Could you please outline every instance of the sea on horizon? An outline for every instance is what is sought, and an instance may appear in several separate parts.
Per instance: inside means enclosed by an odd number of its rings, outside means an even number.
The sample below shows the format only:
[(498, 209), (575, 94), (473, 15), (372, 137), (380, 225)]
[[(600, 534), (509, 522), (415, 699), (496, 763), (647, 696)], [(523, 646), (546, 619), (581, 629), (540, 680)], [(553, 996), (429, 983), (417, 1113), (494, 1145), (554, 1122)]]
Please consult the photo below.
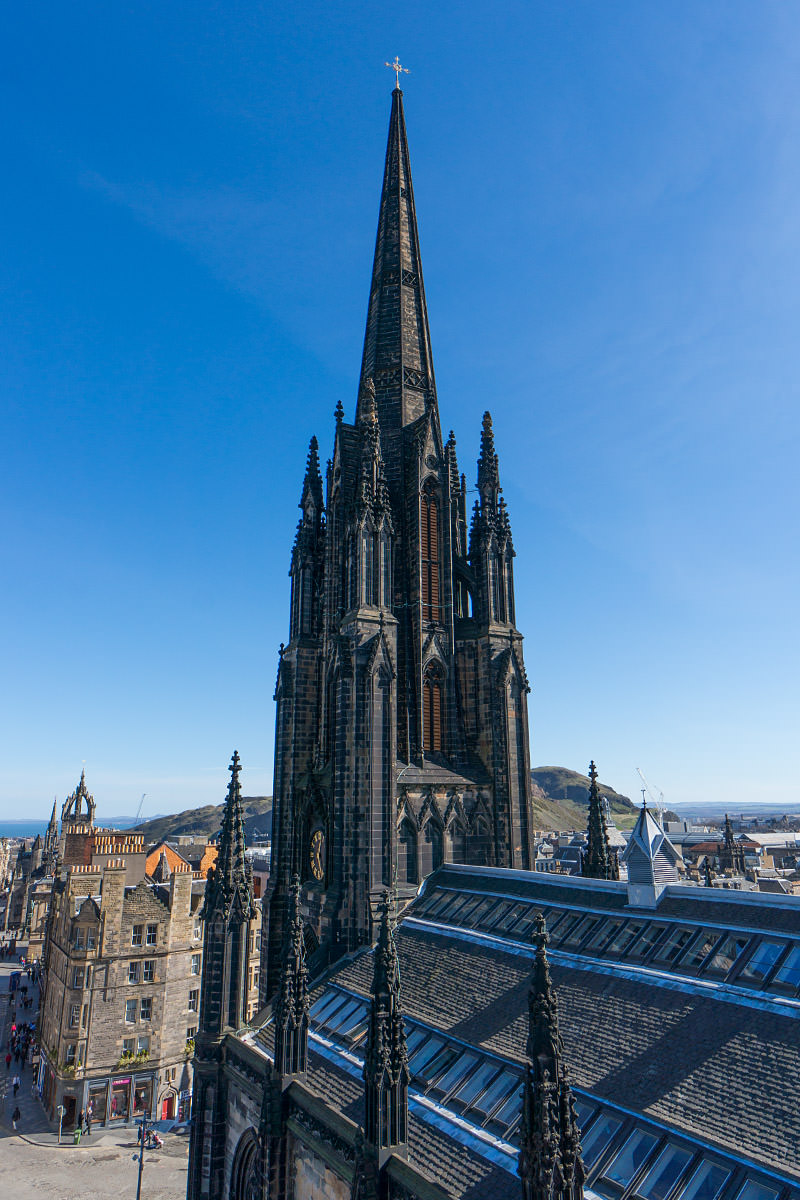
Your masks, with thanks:
[[(0, 837), (13, 838), (34, 838), (38, 834), (44, 835), (48, 825), (48, 819), (41, 820), (28, 820), (20, 819), (4, 820), (0, 819)], [(124, 829), (130, 827), (136, 823), (135, 817), (111, 817), (107, 818), (97, 817), (94, 822), (99, 827)]]

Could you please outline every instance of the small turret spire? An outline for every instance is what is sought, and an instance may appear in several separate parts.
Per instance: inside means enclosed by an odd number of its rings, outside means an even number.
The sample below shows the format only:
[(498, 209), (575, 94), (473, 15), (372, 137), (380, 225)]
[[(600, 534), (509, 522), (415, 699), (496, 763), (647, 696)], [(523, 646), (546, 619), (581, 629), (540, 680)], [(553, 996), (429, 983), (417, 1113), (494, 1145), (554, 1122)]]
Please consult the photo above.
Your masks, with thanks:
[(477, 483), (483, 505), (496, 506), (499, 490), (499, 471), (498, 458), (495, 449), (491, 412), (486, 411), (483, 416), (478, 464), (478, 474)]
[(206, 885), (203, 909), (203, 915), (206, 919), (213, 911), (224, 912), (226, 916), (236, 915), (240, 920), (251, 920), (256, 914), (249, 871), (245, 857), (245, 841), (240, 782), (241, 760), (235, 750), (229, 768), (231, 776), (223, 812), (216, 865), (209, 871)]
[(367, 1144), (377, 1152), (381, 1164), (389, 1152), (405, 1147), (408, 1136), (408, 1115), (407, 1092), (410, 1077), (403, 1020), (400, 1002), (400, 985), (399, 968), (390, 915), (391, 895), (385, 890), (380, 905), (380, 919), (377, 944), (375, 948), (371, 1003), (363, 1073), (365, 1084), (365, 1136)]
[(321, 512), (323, 505), (323, 490), (319, 459), (318, 444), (316, 436), (312, 436), (310, 441), (300, 507), (305, 511), (309, 497), (317, 513)]
[(527, 1062), (524, 1086), (519, 1168), (522, 1185), (523, 1200), (582, 1200), (585, 1175), (580, 1148), (580, 1136), (572, 1093), (566, 1077), (563, 1043), (558, 1029), (558, 1006), (549, 971), (546, 949), (549, 939), (544, 916), (539, 912), (534, 942), (536, 947), (532, 979), (528, 999), (528, 1021)]
[(285, 1081), (306, 1072), (309, 1019), (308, 979), (302, 920), (299, 877), (294, 875), (291, 885), (285, 943), (279, 990), (275, 1011), (275, 1070)]
[(587, 846), (582, 858), (582, 874), (586, 877), (605, 879), (619, 879), (619, 868), (616, 854), (611, 849), (609, 842), (603, 801), (599, 793), (596, 768), (593, 759), (589, 765), (590, 787), (588, 813)]

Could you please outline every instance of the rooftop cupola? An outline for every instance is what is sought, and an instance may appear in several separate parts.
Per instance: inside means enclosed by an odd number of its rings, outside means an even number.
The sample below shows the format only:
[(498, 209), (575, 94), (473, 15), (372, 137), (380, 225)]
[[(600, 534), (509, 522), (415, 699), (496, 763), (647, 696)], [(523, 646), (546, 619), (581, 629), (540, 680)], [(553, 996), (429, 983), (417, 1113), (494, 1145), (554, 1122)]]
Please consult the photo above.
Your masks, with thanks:
[(655, 907), (661, 894), (667, 885), (678, 882), (678, 865), (682, 860), (681, 855), (668, 838), (655, 814), (643, 803), (637, 821), (620, 859), (628, 867), (628, 904), (637, 907)]

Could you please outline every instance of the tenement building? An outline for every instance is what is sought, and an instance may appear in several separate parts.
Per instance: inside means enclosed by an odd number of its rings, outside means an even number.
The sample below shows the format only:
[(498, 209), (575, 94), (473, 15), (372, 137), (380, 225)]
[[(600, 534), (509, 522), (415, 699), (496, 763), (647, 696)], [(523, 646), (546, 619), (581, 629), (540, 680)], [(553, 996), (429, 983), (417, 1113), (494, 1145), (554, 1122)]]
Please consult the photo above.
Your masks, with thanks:
[(332, 457), (323, 472), (312, 439), (292, 560), (290, 635), (278, 669), (273, 854), (265, 910), (260, 1012), (246, 1021), (246, 931), (255, 899), (245, 854), (238, 756), (234, 757), (217, 862), (205, 888), (202, 999), (196, 1051), (188, 1200), (580, 1200), (585, 1193), (615, 1200), (800, 1200), (800, 1134), (795, 1093), (800, 1064), (800, 905), (793, 899), (678, 885), (679, 856), (652, 812), (643, 808), (618, 870), (596, 794), (583, 877), (534, 872), (528, 752), (527, 682), (514, 609), (513, 546), (489, 415), (484, 416), (472, 513), (452, 436), (441, 435), (401, 91), (394, 90), (360, 380), (353, 424), (338, 405)]
[(41, 1052), (38, 1085), (50, 1119), (63, 1104), (65, 1128), (70, 1126), (91, 1101), (95, 1124), (127, 1123), (145, 1113), (177, 1118), (182, 1097), (188, 1101), (192, 1079), (191, 1054), (199, 1017), (202, 942), (199, 913), (203, 893), (194, 888), (190, 870), (175, 870), (165, 885), (143, 878), (133, 886), (128, 883), (125, 860), (112, 860), (103, 867), (73, 866), (63, 869), (55, 880), (44, 955), (45, 977), (39, 1024)]

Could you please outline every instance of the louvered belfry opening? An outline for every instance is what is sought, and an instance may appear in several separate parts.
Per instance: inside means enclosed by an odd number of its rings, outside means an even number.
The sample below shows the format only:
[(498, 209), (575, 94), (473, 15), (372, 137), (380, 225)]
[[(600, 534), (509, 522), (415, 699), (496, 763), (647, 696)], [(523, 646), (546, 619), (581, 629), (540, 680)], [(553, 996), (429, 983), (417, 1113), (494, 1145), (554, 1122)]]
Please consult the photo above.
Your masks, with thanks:
[(430, 492), (424, 492), (422, 496), (420, 529), (422, 618), (424, 622), (441, 622), (439, 524), (438, 501), (435, 495)]
[(438, 665), (428, 669), (425, 675), (423, 693), (424, 746), (425, 752), (441, 752), (443, 748), (442, 709), (442, 673)]

